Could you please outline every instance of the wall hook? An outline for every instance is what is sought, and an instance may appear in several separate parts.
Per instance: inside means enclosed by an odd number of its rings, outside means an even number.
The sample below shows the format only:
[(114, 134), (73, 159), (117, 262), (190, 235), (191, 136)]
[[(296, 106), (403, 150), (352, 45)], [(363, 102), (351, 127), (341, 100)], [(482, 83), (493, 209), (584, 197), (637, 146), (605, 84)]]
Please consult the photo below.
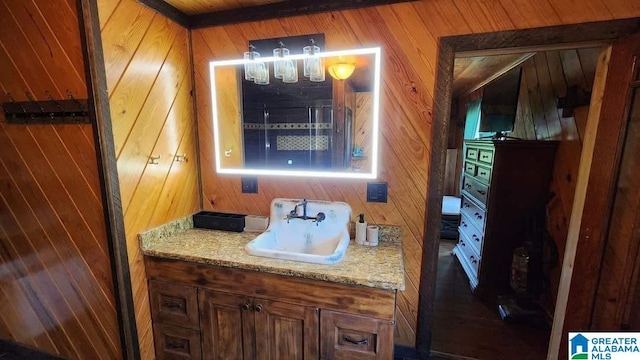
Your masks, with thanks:
[(225, 157), (230, 157), (233, 149), (233, 147), (232, 147), (228, 149), (225, 149), (224, 153)]
[[(44, 113), (45, 111), (44, 107), (33, 98), (29, 92), (25, 92), (26, 96), (29, 101), (40, 109), (40, 111)], [(33, 115), (32, 118), (34, 117)]]
[(161, 157), (160, 155), (156, 156), (151, 156), (150, 155), (148, 164), (153, 164), (155, 165), (159, 164), (158, 161)]
[(188, 159), (186, 153), (182, 153), (184, 154), (176, 154), (174, 157), (174, 161), (177, 162), (187, 162)]

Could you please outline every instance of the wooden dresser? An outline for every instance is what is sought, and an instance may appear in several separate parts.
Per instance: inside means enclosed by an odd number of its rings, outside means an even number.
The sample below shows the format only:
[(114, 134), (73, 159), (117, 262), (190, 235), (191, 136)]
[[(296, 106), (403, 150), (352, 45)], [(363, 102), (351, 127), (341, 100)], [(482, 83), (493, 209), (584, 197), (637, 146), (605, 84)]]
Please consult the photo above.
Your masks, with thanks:
[(462, 203), (459, 230), (459, 240), (454, 251), (469, 279), (472, 289), (484, 292), (494, 293), (508, 290), (512, 255), (514, 249), (522, 244), (527, 237), (527, 231), (531, 231), (532, 215), (544, 208), (549, 197), (549, 190), (557, 141), (495, 140), (474, 140), (465, 141), (463, 154), (464, 162), (461, 184)]

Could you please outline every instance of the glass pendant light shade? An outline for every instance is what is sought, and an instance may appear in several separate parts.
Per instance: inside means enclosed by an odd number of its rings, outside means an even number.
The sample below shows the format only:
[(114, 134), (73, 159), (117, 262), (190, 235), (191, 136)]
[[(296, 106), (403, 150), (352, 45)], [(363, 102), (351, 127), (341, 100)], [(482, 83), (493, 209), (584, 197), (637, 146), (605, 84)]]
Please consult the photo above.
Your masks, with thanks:
[[(251, 81), (255, 80), (256, 74), (256, 61), (249, 61), (244, 64), (245, 79)], [(244, 52), (244, 60), (257, 60), (260, 56), (259, 52), (254, 51), (254, 47), (251, 45), (249, 51)]]
[(281, 45), (281, 46), (273, 50), (273, 56), (280, 59), (274, 62), (274, 78), (282, 79), (285, 71), (286, 63), (287, 59), (283, 59), (290, 55), (289, 49), (285, 48)]
[(268, 85), (270, 81), (269, 80), (269, 69), (268, 65), (263, 62), (256, 62), (255, 65), (255, 70), (256, 70), (255, 74), (254, 83), (260, 85)]
[(297, 83), (298, 81), (298, 76), (297, 61), (295, 60), (285, 60), (285, 65), (283, 71), (283, 75), (282, 79), (284, 83)]
[(325, 81), (325, 73), (322, 58), (314, 55), (320, 52), (320, 47), (313, 45), (303, 47), (303, 53), (308, 56), (304, 58), (304, 76), (309, 78), (312, 82), (320, 82)]
[(338, 64), (331, 65), (328, 70), (331, 76), (335, 79), (340, 80), (344, 80), (350, 77), (353, 73), (355, 69), (355, 64), (349, 63), (336, 63)]

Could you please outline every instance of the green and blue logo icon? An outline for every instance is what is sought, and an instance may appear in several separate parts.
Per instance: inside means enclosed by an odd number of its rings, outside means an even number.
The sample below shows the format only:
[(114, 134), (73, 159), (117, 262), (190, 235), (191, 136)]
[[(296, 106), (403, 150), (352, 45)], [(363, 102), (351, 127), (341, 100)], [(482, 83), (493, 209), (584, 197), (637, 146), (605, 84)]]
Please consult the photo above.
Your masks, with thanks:
[(569, 351), (570, 349), (569, 359), (574, 360), (583, 360), (589, 359), (588, 355), (588, 351), (589, 339), (580, 333), (578, 333), (574, 336), (570, 338), (569, 343)]
[(640, 359), (640, 332), (570, 332), (568, 335), (568, 359), (573, 360), (636, 360)]

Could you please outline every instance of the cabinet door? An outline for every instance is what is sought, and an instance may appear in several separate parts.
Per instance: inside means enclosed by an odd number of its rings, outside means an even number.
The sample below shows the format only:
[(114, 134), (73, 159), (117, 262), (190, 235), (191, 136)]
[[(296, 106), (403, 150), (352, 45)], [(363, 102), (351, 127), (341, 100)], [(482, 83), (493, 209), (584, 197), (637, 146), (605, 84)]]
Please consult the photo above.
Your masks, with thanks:
[(249, 360), (255, 358), (254, 336), (255, 332), (252, 300), (247, 297), (200, 289), (198, 295), (199, 299), (203, 360)]
[(254, 299), (255, 306), (256, 360), (278, 360), (282, 359), (293, 360), (307, 360), (319, 358), (319, 309), (297, 305), (260, 299)]
[(342, 313), (327, 310), (323, 310), (321, 316), (321, 351), (322, 359), (331, 360), (384, 360), (393, 358), (393, 323), (389, 321)]

